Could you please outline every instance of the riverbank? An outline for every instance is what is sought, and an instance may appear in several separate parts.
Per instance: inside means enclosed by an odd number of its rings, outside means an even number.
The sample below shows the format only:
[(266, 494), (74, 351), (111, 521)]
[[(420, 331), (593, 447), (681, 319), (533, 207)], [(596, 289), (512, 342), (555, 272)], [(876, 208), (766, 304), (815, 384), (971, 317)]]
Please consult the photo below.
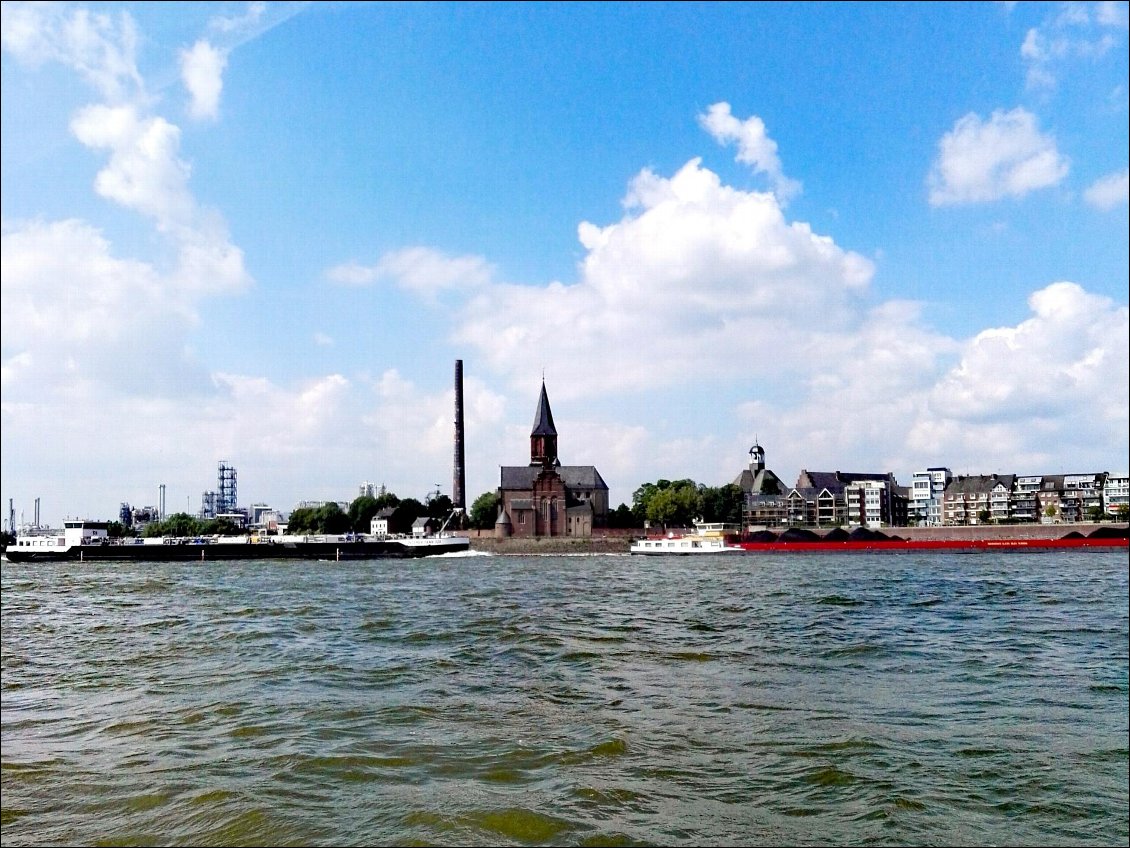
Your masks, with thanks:
[[(471, 536), (471, 549), (499, 555), (546, 555), (627, 554), (633, 541), (646, 535), (644, 530), (604, 530), (589, 538), (567, 537), (497, 539), (493, 535)], [(1126, 523), (1079, 523), (1075, 524), (1042, 524), (883, 528), (883, 534), (911, 540), (943, 541), (1059, 539), (1073, 532), (1085, 536), (1100, 528), (1126, 531)], [(822, 536), (831, 529), (814, 529), (815, 534)], [(676, 533), (691, 532), (685, 529), (672, 529)], [(660, 535), (652, 531), (651, 536)]]

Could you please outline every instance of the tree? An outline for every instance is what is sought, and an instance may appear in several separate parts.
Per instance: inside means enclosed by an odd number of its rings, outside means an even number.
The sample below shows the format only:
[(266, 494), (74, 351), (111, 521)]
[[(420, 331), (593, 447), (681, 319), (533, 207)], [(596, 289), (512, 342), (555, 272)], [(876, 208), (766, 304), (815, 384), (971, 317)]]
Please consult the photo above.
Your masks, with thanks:
[(707, 522), (721, 522), (733, 524), (741, 524), (744, 498), (740, 487), (732, 483), (717, 487), (701, 487), (702, 509), (702, 519)]
[(336, 502), (329, 502), (316, 509), (316, 515), (318, 526), (318, 532), (325, 534), (340, 534), (349, 532), (351, 524), (349, 514), (343, 511)]
[(990, 522), (992, 516), (989, 510), (985, 509), (978, 512), (978, 520), (983, 524)]
[(164, 521), (153, 521), (146, 525), (142, 533), (143, 536), (151, 538), (160, 537), (188, 537), (201, 535), (201, 522), (193, 516), (182, 512), (168, 516)]
[(1115, 510), (1115, 515), (1119, 521), (1123, 521), (1124, 522), (1130, 519), (1130, 504), (1119, 504)]
[(426, 506), (427, 516), (438, 519), (446, 519), (451, 513), (453, 509), (453, 504), (451, 498), (444, 494), (432, 495), (427, 501)]
[(213, 518), (198, 523), (198, 535), (246, 535), (231, 519), (225, 518)]
[(350, 505), (348, 512), (351, 526), (353, 531), (359, 533), (368, 533), (371, 528), (371, 521), (380, 508), (376, 498), (366, 495), (362, 495), (355, 499)]
[(649, 521), (663, 525), (689, 526), (702, 512), (702, 499), (696, 484), (689, 480), (681, 480), (655, 492), (648, 501), (646, 516)]
[(317, 532), (317, 518), (315, 508), (309, 507), (301, 507), (294, 510), (290, 515), (287, 525), (287, 533), (294, 534), (312, 533)]
[(482, 494), (473, 502), (470, 513), (470, 522), (472, 527), (481, 530), (488, 530), (493, 527), (497, 518), (500, 500), (496, 491), (490, 491)]
[(608, 526), (611, 528), (633, 528), (642, 527), (642, 522), (638, 521), (632, 508), (622, 503), (614, 510), (610, 511), (608, 518)]
[(387, 507), (395, 507), (399, 504), (400, 500), (397, 495), (391, 492), (386, 492), (378, 496), (375, 499), (378, 511)]
[(390, 532), (403, 533), (409, 533), (415, 520), (422, 515), (428, 514), (425, 506), (417, 500), (412, 498), (407, 498), (400, 501), (390, 519)]

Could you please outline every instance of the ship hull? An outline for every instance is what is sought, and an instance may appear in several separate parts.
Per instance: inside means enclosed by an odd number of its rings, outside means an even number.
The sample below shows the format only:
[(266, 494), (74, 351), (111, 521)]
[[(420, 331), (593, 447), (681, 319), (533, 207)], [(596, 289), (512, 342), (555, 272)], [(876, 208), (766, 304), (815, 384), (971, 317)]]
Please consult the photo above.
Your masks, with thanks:
[(1024, 551), (1092, 549), (1128, 549), (1128, 540), (1124, 538), (1033, 538), (1025, 539), (917, 540), (743, 542), (736, 545), (747, 553), (802, 553), (879, 552), (892, 553), (922, 551)]
[(430, 540), (326, 541), (205, 543), (143, 544), (98, 544), (73, 546), (64, 550), (23, 550), (11, 546), (4, 554), (10, 562), (41, 562), (64, 561), (95, 562), (129, 561), (150, 562), (268, 560), (359, 560), (389, 558), (417, 558), (469, 550), (469, 540), (461, 536), (448, 539)]

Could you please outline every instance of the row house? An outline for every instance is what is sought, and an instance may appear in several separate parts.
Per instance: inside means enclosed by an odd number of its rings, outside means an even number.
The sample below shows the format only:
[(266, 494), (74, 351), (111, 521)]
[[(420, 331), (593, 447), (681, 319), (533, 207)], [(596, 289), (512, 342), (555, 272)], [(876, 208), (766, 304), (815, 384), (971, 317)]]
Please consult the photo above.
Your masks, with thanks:
[(929, 526), (940, 526), (943, 522), (943, 500), (945, 488), (954, 478), (949, 468), (941, 467), (933, 467), (921, 472), (916, 472), (913, 476), (909, 494), (908, 513), (908, 523)]
[(844, 486), (844, 500), (847, 523), (875, 529), (885, 526), (903, 526), (907, 524), (909, 500), (905, 490), (884, 480), (865, 480), (850, 483)]
[(1039, 522), (1041, 513), (1039, 500), (1040, 493), (1043, 483), (1043, 477), (1038, 475), (1034, 476), (1016, 476), (1011, 502), (1011, 518), (1016, 521), (1030, 523)]
[(1041, 514), (1041, 521), (1060, 521), (1072, 523), (1086, 520), (1096, 511), (1101, 512), (1103, 508), (1103, 497), (1105, 474), (1044, 475), (1040, 492)]
[(989, 493), (989, 511), (991, 520), (995, 523), (1008, 522), (1012, 516), (1012, 497), (1016, 475), (1006, 474), (1008, 475), (994, 475), (995, 481)]
[(791, 522), (798, 525), (817, 526), (859, 525), (874, 528), (885, 526), (901, 526), (906, 524), (909, 500), (907, 490), (899, 486), (892, 473), (813, 472), (802, 469), (795, 486), (789, 493)]
[(1095, 473), (1063, 475), (974, 475), (957, 477), (946, 488), (943, 498), (943, 523), (947, 525), (970, 525), (988, 523), (1080, 522), (1088, 520), (1097, 512), (1108, 512), (1105, 482), (1109, 475)]
[(1103, 508), (1106, 513), (1121, 517), (1125, 520), (1127, 510), (1130, 509), (1130, 475), (1124, 473), (1120, 474), (1108, 474), (1103, 485)]
[(961, 475), (952, 480), (945, 490), (943, 498), (943, 522), (946, 526), (983, 524), (991, 514), (990, 505), (994, 488), (998, 488), (998, 479), (996, 475)]

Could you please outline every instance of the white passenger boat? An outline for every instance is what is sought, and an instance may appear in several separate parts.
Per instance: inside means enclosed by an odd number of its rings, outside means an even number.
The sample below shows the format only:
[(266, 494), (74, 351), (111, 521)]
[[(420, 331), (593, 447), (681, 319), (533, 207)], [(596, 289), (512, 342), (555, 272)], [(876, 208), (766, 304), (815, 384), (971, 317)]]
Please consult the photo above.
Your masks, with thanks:
[(653, 555), (683, 555), (744, 553), (743, 549), (738, 545), (739, 533), (738, 528), (726, 523), (704, 523), (695, 521), (693, 533), (681, 534), (668, 533), (664, 536), (646, 538), (635, 541), (630, 548), (630, 554)]

